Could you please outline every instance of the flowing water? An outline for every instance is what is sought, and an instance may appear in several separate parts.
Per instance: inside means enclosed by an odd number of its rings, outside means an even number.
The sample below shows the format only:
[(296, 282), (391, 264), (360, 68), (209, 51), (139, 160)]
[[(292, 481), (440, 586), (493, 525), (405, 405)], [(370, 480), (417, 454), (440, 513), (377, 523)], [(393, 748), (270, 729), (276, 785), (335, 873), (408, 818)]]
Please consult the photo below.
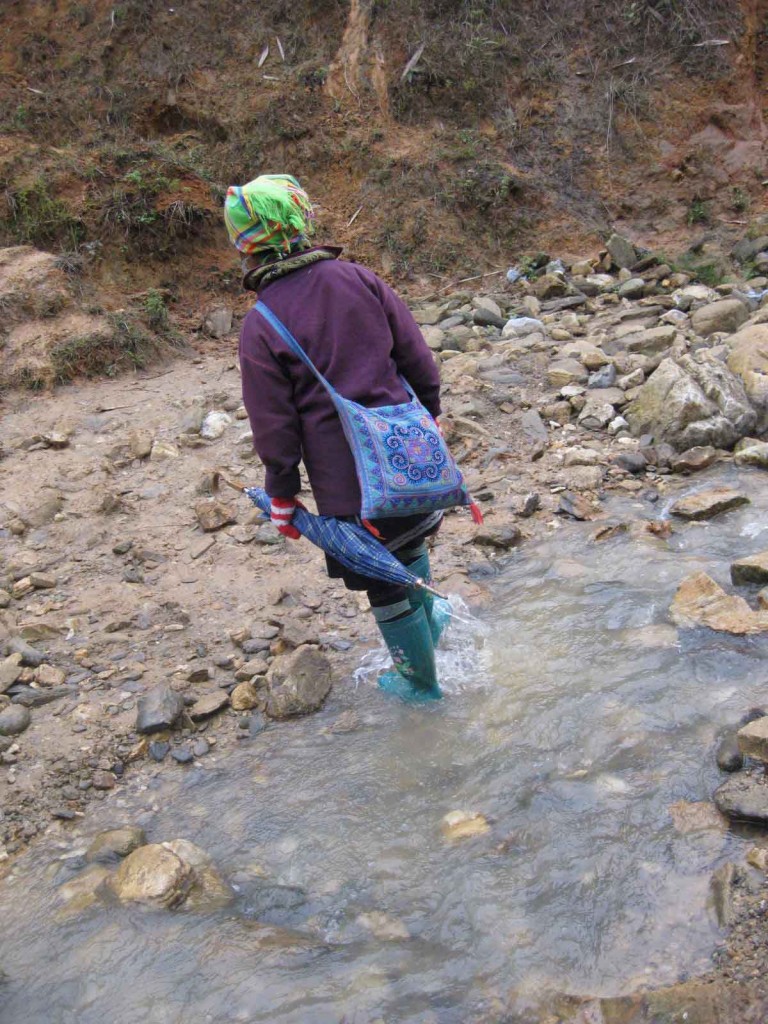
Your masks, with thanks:
[[(708, 906), (709, 876), (723, 860), (743, 856), (743, 840), (707, 818), (690, 832), (676, 829), (669, 807), (708, 800), (719, 779), (713, 755), (718, 733), (766, 695), (767, 641), (672, 630), (666, 612), (681, 577), (704, 568), (727, 587), (730, 560), (768, 548), (768, 494), (759, 474), (742, 473), (737, 478), (753, 503), (707, 524), (680, 525), (669, 541), (629, 535), (594, 543), (595, 523), (561, 526), (548, 541), (522, 547), (490, 579), (493, 601), (478, 623), (458, 621), (440, 665), (452, 694), (440, 704), (411, 708), (386, 698), (372, 687), (370, 657), (353, 685), (314, 717), (276, 726), (219, 760), (213, 754), (192, 768), (162, 771), (143, 790), (134, 779), (88, 818), (88, 833), (123, 822), (143, 824), (151, 842), (184, 836), (206, 849), (236, 889), (236, 901), (225, 910), (170, 912), (100, 905), (78, 916), (58, 916), (56, 888), (81, 869), (86, 839), (38, 843), (0, 887), (0, 965), (9, 977), (0, 987), (2, 1024), (227, 1024), (231, 1022), (464, 1024), (518, 1019), (515, 1014), (557, 992), (609, 995), (703, 971), (721, 937)], [(442, 816), (457, 809), (484, 815), (491, 827), (485, 834), (450, 842), (441, 833)], [(617, 519), (664, 516), (663, 506), (628, 500), (610, 506)], [(357, 715), (346, 731), (331, 728), (350, 704)]]

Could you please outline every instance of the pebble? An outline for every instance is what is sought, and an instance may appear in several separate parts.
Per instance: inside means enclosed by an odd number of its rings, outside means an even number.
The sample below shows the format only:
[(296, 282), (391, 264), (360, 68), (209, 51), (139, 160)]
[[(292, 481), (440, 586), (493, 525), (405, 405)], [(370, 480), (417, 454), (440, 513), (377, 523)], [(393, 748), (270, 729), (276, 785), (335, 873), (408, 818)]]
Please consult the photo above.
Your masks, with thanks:
[(184, 709), (184, 699), (166, 684), (161, 684), (142, 696), (138, 703), (138, 711), (136, 725), (136, 731), (142, 734), (148, 734), (172, 727), (180, 717)]
[(148, 747), (148, 754), (155, 762), (162, 762), (168, 754), (170, 750), (170, 744), (166, 741), (152, 741)]
[(188, 747), (184, 746), (174, 749), (171, 753), (172, 758), (179, 764), (188, 764), (195, 760), (192, 752)]
[(192, 744), (192, 752), (195, 757), (201, 757), (206, 755), (210, 750), (210, 744), (203, 738), (199, 738)]

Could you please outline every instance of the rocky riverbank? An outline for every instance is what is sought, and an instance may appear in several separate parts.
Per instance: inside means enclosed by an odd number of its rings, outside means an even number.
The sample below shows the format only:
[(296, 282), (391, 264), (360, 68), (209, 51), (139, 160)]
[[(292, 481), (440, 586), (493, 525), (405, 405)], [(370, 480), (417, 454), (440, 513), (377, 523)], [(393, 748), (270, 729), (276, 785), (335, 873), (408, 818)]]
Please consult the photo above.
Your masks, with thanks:
[[(333, 685), (343, 692), (363, 652), (378, 641), (360, 600), (324, 578), (321, 555), (305, 543), (287, 544), (245, 501), (214, 492), (214, 469), (250, 483), (260, 478), (239, 393), (234, 328), (224, 310), (219, 350), (178, 359), (165, 371), (67, 387), (48, 395), (12, 390), (3, 397), (0, 536), (5, 554), (0, 589), (0, 762), (0, 873), (11, 866), (14, 854), (44, 831), (63, 835), (94, 801), (108, 800), (126, 774), (174, 771), (243, 743), (257, 743), (260, 732), (320, 706)], [(446, 433), (487, 518), (478, 530), (460, 513), (448, 515), (434, 552), (440, 586), (480, 606), (488, 595), (482, 582), (511, 548), (576, 521), (593, 521), (599, 543), (631, 531), (660, 543), (688, 523), (726, 515), (747, 496), (703, 484), (661, 516), (683, 485), (720, 463), (760, 481), (768, 463), (768, 278), (754, 275), (711, 290), (614, 236), (605, 252), (569, 265), (543, 260), (524, 277), (493, 290), (449, 292), (413, 303), (414, 313), (443, 370)], [(669, 613), (678, 628), (704, 627), (736, 635), (768, 634), (766, 553), (735, 550), (731, 593), (701, 571), (683, 582)], [(736, 922), (732, 957), (719, 970), (726, 980), (754, 983), (765, 959), (755, 932), (765, 868), (762, 838), (749, 864), (736, 866), (724, 881), (724, 923)], [(746, 790), (761, 812), (747, 814), (719, 791), (718, 806), (733, 817), (768, 822), (763, 723), (755, 715), (730, 742), (734, 774), (723, 788)], [(6, 274), (7, 307), (22, 313), (45, 288), (44, 260), (40, 277)], [(617, 522), (605, 512), (611, 494), (637, 495), (640, 510), (635, 521)], [(62, 341), (59, 330), (36, 336), (34, 355), (38, 369)], [(30, 259), (30, 250), (16, 251), (2, 265)], [(605, 1021), (657, 1019), (651, 1016), (610, 1016)], [(757, 265), (768, 239), (747, 258)], [(25, 356), (14, 342), (15, 366)]]

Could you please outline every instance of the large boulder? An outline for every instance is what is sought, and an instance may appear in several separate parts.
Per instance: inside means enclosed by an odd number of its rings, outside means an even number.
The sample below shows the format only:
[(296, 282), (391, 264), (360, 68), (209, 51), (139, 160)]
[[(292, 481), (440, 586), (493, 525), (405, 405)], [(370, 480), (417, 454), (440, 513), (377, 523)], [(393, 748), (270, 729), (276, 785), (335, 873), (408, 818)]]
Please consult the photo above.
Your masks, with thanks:
[(290, 654), (275, 659), (267, 675), (267, 690), (265, 710), (270, 717), (279, 719), (311, 713), (321, 706), (330, 690), (332, 682), (331, 666), (329, 660), (318, 648), (304, 644)]
[(742, 597), (727, 594), (713, 579), (703, 572), (699, 572), (683, 579), (670, 607), (670, 617), (673, 623), (682, 628), (704, 627), (717, 631), (742, 636), (768, 632), (768, 612), (752, 610)]
[(730, 370), (740, 378), (748, 397), (757, 411), (757, 431), (762, 434), (768, 432), (768, 324), (758, 324), (743, 328), (726, 341), (730, 350), (727, 362)]
[(712, 445), (719, 448), (730, 448), (741, 438), (753, 430), (758, 416), (747, 398), (742, 380), (706, 351), (694, 356), (686, 355), (677, 360), (664, 359), (642, 387), (625, 414), (634, 435), (651, 433), (657, 442), (665, 441), (681, 451), (697, 446)]
[(718, 332), (730, 334), (738, 329), (749, 316), (749, 311), (744, 303), (738, 299), (728, 298), (702, 306), (693, 313), (691, 319), (691, 325), (694, 331), (701, 336), (706, 337)]

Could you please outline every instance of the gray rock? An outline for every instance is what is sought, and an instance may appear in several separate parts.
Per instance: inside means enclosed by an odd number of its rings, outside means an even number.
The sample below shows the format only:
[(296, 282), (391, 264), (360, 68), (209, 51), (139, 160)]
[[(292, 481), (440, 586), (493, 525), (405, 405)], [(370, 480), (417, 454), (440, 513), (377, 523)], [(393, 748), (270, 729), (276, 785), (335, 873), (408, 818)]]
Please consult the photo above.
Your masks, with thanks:
[(620, 285), (618, 292), (620, 298), (634, 299), (641, 298), (646, 287), (646, 283), (642, 277), (631, 278)]
[(736, 464), (742, 466), (751, 466), (764, 469), (768, 469), (768, 442), (763, 442), (758, 441), (739, 449), (734, 458)]
[(271, 718), (284, 718), (311, 713), (320, 707), (329, 693), (332, 683), (331, 665), (327, 657), (317, 647), (302, 645), (290, 654), (279, 657), (274, 661), (267, 676), (267, 690), (264, 710)]
[(725, 487), (720, 487), (697, 492), (682, 498), (675, 502), (671, 509), (672, 513), (688, 520), (701, 521), (710, 519), (716, 516), (749, 503), (749, 498), (741, 492)]
[(541, 417), (537, 411), (533, 409), (528, 409), (520, 416), (520, 426), (522, 430), (527, 436), (537, 440), (546, 441), (548, 438), (548, 430)]
[(543, 323), (538, 319), (531, 317), (513, 317), (507, 321), (503, 326), (502, 335), (505, 338), (517, 337), (522, 338), (535, 333), (544, 332), (545, 328)]
[(652, 433), (657, 440), (668, 442), (679, 450), (710, 444), (719, 448), (730, 448), (738, 439), (751, 431), (756, 423), (757, 416), (748, 399), (741, 380), (725, 366), (704, 352), (695, 357), (685, 356), (678, 360), (664, 359), (642, 387), (625, 414), (634, 434)]
[(31, 716), (29, 710), (25, 707), (21, 705), (10, 705), (0, 712), (0, 736), (14, 736), (19, 735), (27, 729), (31, 721)]
[(735, 733), (725, 737), (720, 743), (717, 749), (716, 756), (716, 760), (719, 768), (723, 771), (730, 773), (740, 771), (743, 767), (744, 760)]
[(628, 352), (652, 356), (666, 352), (675, 341), (677, 336), (676, 328), (671, 325), (663, 325), (658, 327), (650, 328), (639, 333), (626, 336), (622, 339)]
[(194, 756), (191, 750), (188, 746), (181, 746), (183, 747), (176, 748), (171, 751), (171, 756), (178, 764), (189, 764), (194, 760)]
[(762, 585), (768, 583), (768, 550), (735, 561), (731, 566), (731, 578), (734, 585), (755, 584)]
[(742, 754), (754, 758), (768, 764), (768, 715), (744, 725), (739, 731), (737, 737), (739, 748)]
[(592, 389), (597, 388), (604, 388), (611, 387), (616, 383), (617, 375), (615, 367), (609, 363), (590, 375), (588, 381), (588, 388)]
[(717, 460), (717, 450), (710, 446), (698, 446), (683, 452), (672, 459), (671, 467), (674, 472), (683, 473), (698, 472), (712, 465)]
[(626, 238), (614, 232), (609, 238), (606, 247), (613, 261), (618, 267), (628, 269), (636, 264), (637, 258), (637, 254), (634, 245)]
[(522, 538), (521, 531), (513, 525), (493, 527), (484, 527), (477, 531), (472, 539), (474, 543), (480, 546), (490, 547), (502, 550), (506, 550), (519, 544)]
[(619, 454), (614, 460), (614, 464), (633, 475), (639, 475), (645, 472), (648, 464), (645, 456), (640, 451), (627, 451)]
[(757, 255), (764, 250), (768, 249), (768, 236), (764, 235), (752, 239), (746, 237), (733, 248), (733, 255), (736, 260), (743, 263), (750, 261)]
[(86, 861), (90, 863), (106, 863), (115, 861), (130, 854), (133, 850), (146, 843), (146, 837), (143, 829), (137, 826), (124, 826), (103, 832), (95, 837), (85, 854)]
[(506, 322), (504, 318), (491, 310), (484, 308), (480, 308), (473, 311), (473, 321), (475, 325), (485, 327), (494, 327), (499, 329), (503, 329)]
[(224, 337), (232, 331), (233, 311), (225, 306), (209, 313), (204, 322), (204, 328), (207, 334), (214, 338), (220, 338)]
[(739, 773), (732, 776), (717, 789), (713, 798), (718, 809), (732, 820), (754, 821), (768, 826), (768, 785), (761, 776), (743, 773)]
[(731, 298), (708, 304), (694, 311), (691, 317), (691, 325), (694, 331), (703, 337), (707, 337), (714, 333), (731, 333), (736, 331), (749, 316), (749, 310), (740, 300)]
[(736, 916), (734, 901), (734, 890), (741, 882), (741, 873), (739, 868), (731, 862), (726, 862), (713, 873), (710, 883), (710, 891), (715, 914), (720, 927), (728, 927), (733, 924)]
[(148, 751), (150, 757), (157, 762), (162, 762), (168, 754), (170, 750), (170, 744), (166, 741), (154, 741), (149, 744)]
[(612, 421), (616, 414), (615, 406), (597, 397), (588, 396), (584, 406), (578, 417), (578, 424), (586, 429), (592, 430), (603, 429)]
[(18, 679), (22, 671), (21, 661), (20, 656), (16, 655), (5, 659), (0, 663), (0, 694), (5, 693)]
[(142, 697), (138, 703), (138, 711), (136, 725), (136, 732), (143, 734), (149, 734), (171, 728), (177, 721), (184, 710), (184, 701), (182, 696), (174, 691), (166, 684), (160, 684)]
[(31, 646), (23, 639), (17, 636), (12, 638), (7, 645), (7, 654), (19, 654), (23, 665), (31, 667), (39, 667), (46, 659), (46, 655)]
[(742, 329), (728, 339), (729, 354), (727, 361), (729, 369), (742, 381), (746, 394), (757, 412), (757, 428), (762, 435), (768, 430), (768, 324), (756, 324)]

